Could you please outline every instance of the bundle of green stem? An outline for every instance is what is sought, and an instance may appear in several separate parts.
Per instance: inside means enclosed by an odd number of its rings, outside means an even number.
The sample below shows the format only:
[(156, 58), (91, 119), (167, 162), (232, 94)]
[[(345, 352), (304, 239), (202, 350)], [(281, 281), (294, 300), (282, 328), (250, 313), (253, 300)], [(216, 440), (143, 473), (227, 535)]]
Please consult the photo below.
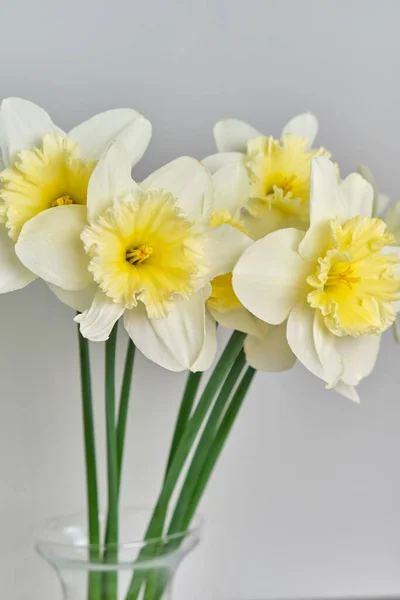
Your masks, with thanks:
[[(238, 413), (255, 373), (253, 368), (246, 366), (243, 348), (244, 334), (234, 331), (202, 392), (198, 393), (203, 373), (189, 373), (173, 436), (162, 486), (145, 535), (145, 541), (184, 531), (188, 528)], [(107, 477), (108, 505), (107, 522), (104, 541), (100, 539), (99, 510), (89, 351), (88, 341), (79, 335), (84, 435), (85, 446), (90, 558), (92, 562), (115, 563), (118, 540), (118, 505), (128, 410), (135, 353), (135, 347), (131, 341), (128, 345), (117, 417), (116, 412), (115, 371), (117, 325), (105, 345), (105, 403), (107, 446)], [(133, 577), (125, 600), (137, 600), (139, 596), (147, 600), (160, 600), (165, 583), (161, 574), (143, 571)], [(111, 569), (100, 575), (99, 571), (90, 574), (88, 590), (88, 600), (117, 600), (117, 574)], [(164, 549), (143, 547), (140, 558), (149, 559)], [(177, 497), (172, 506), (173, 497)]]

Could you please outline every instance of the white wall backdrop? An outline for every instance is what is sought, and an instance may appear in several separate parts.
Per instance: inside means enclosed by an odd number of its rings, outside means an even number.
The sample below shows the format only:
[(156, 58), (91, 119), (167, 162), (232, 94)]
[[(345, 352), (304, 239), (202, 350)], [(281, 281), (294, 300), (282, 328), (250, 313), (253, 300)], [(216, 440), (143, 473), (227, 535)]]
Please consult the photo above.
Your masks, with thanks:
[[(331, 150), (346, 174), (360, 162), (370, 165), (384, 191), (400, 201), (399, 178), (400, 138), (399, 107), (400, 3), (395, 0), (213, 0), (107, 0), (71, 0), (67, 2), (16, 0), (2, 3), (0, 46), (0, 94), (24, 96), (44, 106), (65, 129), (97, 112), (113, 107), (128, 106), (143, 112), (155, 125), (151, 148), (137, 171), (138, 178), (178, 155), (189, 154), (199, 158), (213, 151), (212, 126), (217, 119), (233, 116), (247, 120), (267, 133), (277, 134), (288, 117), (309, 109), (320, 118), (320, 142)], [(400, 347), (395, 347), (390, 331), (385, 337), (377, 369), (361, 387), (362, 403), (359, 407), (329, 391), (299, 366), (287, 375), (258, 375), (200, 509), (208, 522), (203, 544), (181, 570), (176, 590), (177, 600), (291, 598), (400, 592)], [(76, 510), (85, 505), (76, 337), (72, 311), (58, 303), (45, 287), (35, 283), (23, 291), (0, 298), (0, 532), (0, 596), (12, 600), (59, 599), (58, 584), (50, 570), (30, 549), (33, 526), (50, 515)], [(139, 356), (130, 416), (123, 503), (150, 503), (156, 493), (184, 378), (158, 369)], [(103, 432), (101, 385), (102, 348), (94, 348), (99, 431)]]

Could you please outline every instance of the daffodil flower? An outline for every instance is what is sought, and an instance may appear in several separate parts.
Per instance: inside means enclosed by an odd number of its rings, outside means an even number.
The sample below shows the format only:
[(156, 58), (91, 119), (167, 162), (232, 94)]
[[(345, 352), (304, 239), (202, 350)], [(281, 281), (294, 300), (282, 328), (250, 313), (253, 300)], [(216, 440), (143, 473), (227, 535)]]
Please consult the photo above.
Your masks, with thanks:
[[(17, 245), (19, 257), (37, 274), (53, 281), (63, 289), (71, 289), (80, 273), (89, 275), (95, 283), (96, 291), (91, 306), (75, 319), (79, 324), (82, 335), (94, 341), (107, 340), (116, 321), (123, 315), (125, 328), (137, 347), (151, 360), (172, 371), (190, 370), (204, 370), (210, 366), (216, 351), (215, 322), (205, 310), (205, 304), (210, 292), (209, 280), (232, 269), (242, 252), (252, 242), (245, 234), (227, 225), (208, 227), (213, 208), (213, 186), (209, 173), (197, 160), (187, 157), (176, 159), (151, 175), (139, 185), (131, 179), (131, 158), (123, 145), (116, 141), (94, 169), (88, 186), (87, 215), (80, 223), (82, 246), (79, 252), (70, 239), (60, 244), (60, 222), (51, 210), (24, 226)], [(64, 211), (79, 207), (60, 207)]]
[[(148, 145), (151, 135), (151, 124), (142, 116), (132, 109), (115, 109), (97, 115), (74, 128), (67, 134), (54, 124), (46, 111), (31, 102), (16, 97), (3, 100), (0, 109), (0, 147), (5, 167), (0, 174), (2, 186), (0, 190), (0, 294), (22, 288), (36, 278), (36, 273), (20, 261), (15, 251), (15, 245), (27, 226), (35, 228), (34, 223), (51, 224), (57, 220), (56, 235), (53, 229), (40, 229), (40, 235), (44, 237), (59, 236), (61, 244), (70, 241), (77, 255), (84, 256), (79, 237), (82, 227), (86, 220), (86, 202), (88, 182), (97, 162), (110, 143), (117, 139), (124, 143), (130, 153), (132, 166), (140, 160)], [(90, 275), (85, 268), (83, 259), (81, 268), (71, 276), (69, 290), (82, 290), (79, 294), (75, 294), (73, 304), (84, 305), (90, 297), (87, 287), (91, 282)], [(46, 272), (41, 272), (45, 280), (53, 285), (54, 292), (68, 303), (69, 295), (58, 289), (59, 278), (46, 279)]]
[[(216, 276), (211, 282), (211, 293), (207, 301), (207, 309), (214, 319), (221, 325), (226, 328), (240, 331), (247, 334), (244, 345), (247, 361), (253, 368), (260, 370), (274, 372), (287, 370), (293, 366), (295, 358), (286, 340), (286, 323), (276, 326), (267, 324), (256, 317), (244, 307), (234, 292), (232, 285), (232, 271)], [(247, 234), (245, 224), (240, 211), (244, 197), (247, 193), (249, 185), (246, 177), (243, 177), (243, 165), (239, 162), (229, 163), (213, 174), (214, 192), (214, 210), (211, 216), (209, 224), (213, 227), (225, 224)]]
[(245, 307), (265, 322), (278, 325), (288, 319), (287, 330), (288, 343), (296, 356), (311, 372), (325, 381), (327, 386), (357, 402), (358, 396), (355, 386), (373, 370), (379, 349), (380, 334), (392, 324), (400, 307), (400, 248), (395, 246), (395, 237), (386, 231), (386, 223), (373, 216), (373, 188), (360, 174), (352, 174), (339, 184), (335, 165), (325, 157), (313, 159), (311, 173), (310, 228), (306, 233), (294, 228), (283, 229), (269, 234), (246, 250), (233, 271), (233, 287), (236, 295)]
[(219, 153), (205, 158), (204, 163), (212, 173), (218, 172), (220, 180), (226, 182), (230, 172), (226, 167), (233, 163), (239, 165), (241, 178), (239, 186), (242, 191), (240, 206), (241, 218), (252, 237), (258, 239), (271, 232), (284, 227), (294, 226), (303, 229), (307, 229), (309, 220), (309, 199), (310, 165), (313, 158), (319, 156), (331, 156), (324, 148), (312, 149), (318, 129), (318, 122), (313, 115), (307, 113), (296, 116), (286, 124), (279, 139), (263, 135), (250, 125), (235, 119), (230, 119), (218, 122), (214, 129), (214, 136)]

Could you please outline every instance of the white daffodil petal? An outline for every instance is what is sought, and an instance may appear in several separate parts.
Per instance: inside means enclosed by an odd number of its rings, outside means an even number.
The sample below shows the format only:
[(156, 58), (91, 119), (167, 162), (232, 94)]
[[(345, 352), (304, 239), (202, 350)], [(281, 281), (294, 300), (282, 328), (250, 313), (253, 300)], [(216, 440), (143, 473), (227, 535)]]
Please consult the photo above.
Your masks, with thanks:
[(96, 166), (89, 181), (87, 196), (87, 203), (88, 221), (95, 221), (103, 212), (112, 205), (113, 201), (119, 198), (130, 191), (139, 191), (139, 186), (132, 180), (131, 173), (131, 159), (124, 145), (120, 142), (114, 142), (100, 160)]
[(352, 386), (356, 386), (364, 378), (371, 374), (376, 362), (379, 352), (381, 335), (370, 335), (357, 337), (346, 336), (336, 338), (336, 348), (342, 359), (344, 366), (344, 370), (341, 379), (343, 383)]
[(312, 261), (317, 261), (320, 257), (325, 255), (331, 236), (331, 230), (329, 221), (321, 222), (315, 225), (311, 225), (299, 246), (299, 253), (305, 260)]
[(246, 309), (244, 307), (228, 311), (221, 312), (210, 307), (208, 309), (216, 321), (222, 326), (228, 329), (235, 330), (257, 337), (262, 337), (266, 330), (269, 326), (253, 315)]
[(268, 333), (263, 337), (248, 336), (244, 345), (247, 361), (255, 369), (268, 372), (280, 372), (292, 368), (295, 363), (296, 358), (288, 344), (286, 334), (286, 322), (277, 326), (269, 326)]
[(44, 135), (51, 132), (63, 133), (52, 121), (47, 112), (32, 102), (18, 98), (7, 98), (2, 101), (0, 109), (0, 145), (3, 159), (6, 166), (10, 165), (15, 159), (17, 155), (21, 150), (40, 146)]
[(142, 309), (137, 308), (127, 311), (124, 318), (125, 328), (137, 347), (147, 358), (169, 370), (180, 371), (193, 368), (202, 350), (205, 336), (205, 292), (203, 288), (188, 299), (179, 300), (166, 318), (150, 320)]
[(333, 335), (326, 327), (320, 311), (315, 311), (313, 330), (313, 334), (315, 349), (323, 370), (323, 379), (329, 388), (334, 387), (340, 380), (344, 370), (343, 361), (336, 347), (338, 337)]
[(204, 371), (210, 368), (216, 355), (218, 342), (216, 332), (216, 323), (210, 314), (206, 312), (205, 321), (205, 337), (203, 346), (197, 359), (191, 369), (193, 372)]
[(284, 127), (282, 133), (282, 137), (286, 135), (295, 135), (301, 137), (308, 137), (308, 148), (311, 148), (314, 142), (318, 132), (318, 120), (313, 114), (309, 113), (303, 113), (291, 119)]
[(229, 164), (236, 163), (244, 163), (244, 154), (237, 152), (228, 152), (226, 153), (217, 153), (209, 156), (205, 158), (201, 161), (204, 166), (213, 174), (219, 169)]
[(263, 135), (259, 131), (246, 123), (236, 119), (227, 119), (217, 122), (214, 128), (214, 137), (218, 151), (222, 153), (229, 152), (240, 152), (245, 153), (247, 149), (247, 144), (250, 139)]
[(146, 358), (168, 370), (178, 372), (185, 370), (185, 367), (178, 362), (170, 348), (164, 344), (162, 340), (159, 339), (157, 334), (153, 327), (153, 321), (148, 318), (144, 305), (140, 304), (131, 310), (126, 310), (124, 314), (124, 326), (128, 334), (136, 346)]
[(396, 243), (400, 245), (400, 202), (392, 206), (388, 211), (386, 215), (385, 220), (387, 224), (388, 231), (392, 233), (396, 238)]
[(245, 165), (241, 162), (235, 162), (227, 165), (218, 170), (213, 176), (214, 192), (214, 210), (218, 210), (225, 209), (229, 211), (231, 215), (235, 215), (247, 202), (249, 195), (249, 177)]
[(205, 247), (206, 255), (206, 263), (208, 267), (207, 279), (210, 280), (219, 275), (227, 273), (231, 271), (244, 251), (253, 244), (252, 239), (231, 225), (223, 224), (223, 225), (208, 228), (207, 233), (207, 239)]
[(27, 269), (20, 261), (15, 252), (15, 245), (9, 236), (7, 231), (4, 225), (0, 225), (0, 293), (5, 293), (18, 290), (26, 286), (36, 278), (36, 275)]
[(141, 187), (146, 188), (159, 188), (170, 192), (177, 200), (180, 207), (188, 218), (197, 221), (208, 223), (213, 207), (213, 188), (211, 176), (208, 171), (200, 162), (193, 158), (187, 157), (181, 157), (169, 163), (153, 173), (146, 180), (142, 182)]
[(82, 231), (86, 224), (86, 206), (76, 205), (67, 205), (53, 208), (43, 211), (25, 223), (15, 247), (16, 253), (25, 266), (38, 276), (48, 282), (67, 290), (80, 290), (92, 283), (92, 277), (88, 269), (89, 258), (85, 252), (80, 237)]
[(135, 110), (129, 109), (114, 109), (99, 114), (93, 117), (72, 129), (67, 136), (79, 143), (80, 150), (82, 157), (89, 157), (98, 161), (109, 145), (116, 141), (122, 142), (127, 149), (132, 168), (141, 159), (147, 148), (151, 138), (151, 125), (149, 121)]
[(342, 382), (340, 382), (335, 386), (334, 390), (341, 395), (358, 404), (360, 403), (360, 399), (358, 393), (355, 388), (355, 387), (348, 385)]
[(114, 325), (124, 312), (124, 305), (115, 303), (100, 290), (98, 288), (90, 308), (81, 314), (76, 316), (74, 321), (80, 324), (80, 331), (82, 335), (92, 341), (106, 341), (109, 337)]
[(340, 187), (345, 201), (347, 205), (347, 211), (346, 218), (349, 219), (358, 216), (362, 216), (371, 217), (373, 210), (373, 199), (374, 195), (372, 185), (363, 177), (357, 173), (352, 173), (341, 182)]
[(272, 233), (251, 245), (243, 254), (233, 270), (233, 287), (237, 296), (244, 306), (257, 317), (269, 323), (277, 325), (286, 320), (291, 310), (306, 293), (306, 278), (314, 267), (302, 259), (298, 252), (298, 247), (305, 234), (297, 229), (283, 229)]
[(92, 284), (84, 289), (75, 291), (68, 291), (51, 284), (46, 284), (61, 302), (79, 312), (83, 312), (89, 309), (93, 301), (96, 292), (98, 288), (96, 284)]
[(322, 222), (337, 218), (341, 221), (347, 220), (347, 204), (344, 199), (343, 194), (338, 182), (338, 174), (335, 166), (327, 157), (317, 157), (312, 160), (311, 166), (310, 189), (310, 225), (314, 226)]
[(315, 346), (313, 328), (314, 330), (314, 311), (305, 301), (298, 304), (291, 312), (288, 320), (287, 329), (287, 337), (289, 345), (293, 352), (301, 363), (312, 373), (321, 379), (324, 379), (324, 371)]

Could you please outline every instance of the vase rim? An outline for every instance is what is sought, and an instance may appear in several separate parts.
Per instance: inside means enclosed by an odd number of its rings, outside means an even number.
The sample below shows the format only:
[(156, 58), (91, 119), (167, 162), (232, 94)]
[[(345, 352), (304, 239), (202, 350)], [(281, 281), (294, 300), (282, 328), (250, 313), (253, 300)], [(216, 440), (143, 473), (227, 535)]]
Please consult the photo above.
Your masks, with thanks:
[[(38, 553), (51, 562), (75, 562), (82, 563), (92, 551), (96, 551), (100, 554), (106, 550), (117, 551), (118, 555), (126, 555), (130, 552), (139, 551), (146, 547), (153, 545), (184, 541), (187, 546), (194, 547), (199, 540), (204, 521), (201, 515), (195, 514), (189, 527), (186, 529), (145, 540), (139, 538), (113, 544), (106, 544), (102, 542), (98, 544), (90, 544), (87, 539), (86, 512), (78, 511), (72, 513), (53, 517), (43, 522), (34, 532), (34, 546)], [(142, 513), (150, 515), (152, 510), (145, 506), (127, 506), (120, 509), (120, 517), (129, 514), (137, 514)], [(106, 521), (106, 512), (99, 512), (99, 522), (104, 525)], [(126, 562), (130, 564), (137, 561), (130, 558)], [(81, 553), (77, 557), (76, 550)], [(74, 556), (70, 555), (74, 551)]]

